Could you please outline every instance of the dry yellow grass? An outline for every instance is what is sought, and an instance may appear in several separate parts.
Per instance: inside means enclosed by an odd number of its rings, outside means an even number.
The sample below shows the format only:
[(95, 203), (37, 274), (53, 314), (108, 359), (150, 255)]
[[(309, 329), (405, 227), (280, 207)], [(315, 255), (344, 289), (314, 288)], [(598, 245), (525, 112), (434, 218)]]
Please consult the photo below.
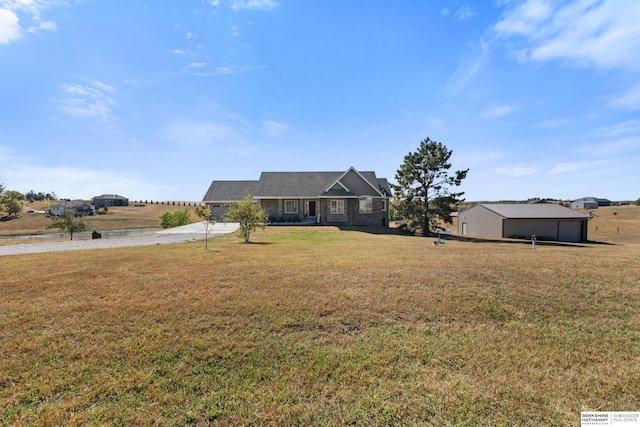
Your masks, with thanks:
[[(136, 207), (132, 204), (126, 207), (110, 207), (107, 214), (91, 216), (85, 218), (90, 230), (105, 231), (129, 229), (160, 228), (161, 221), (160, 217), (165, 212), (180, 209), (186, 209), (193, 213), (195, 206), (187, 206), (167, 204), (147, 204), (143, 207)], [(52, 219), (45, 214), (24, 212), (21, 218), (7, 221), (0, 221), (0, 236), (49, 234), (59, 231), (46, 228), (52, 224)], [(45, 205), (41, 201), (28, 205), (37, 210), (45, 210)], [(192, 215), (194, 219), (197, 217)]]
[(589, 224), (589, 240), (613, 243), (632, 244), (640, 244), (640, 206), (630, 205), (628, 206), (622, 206), (602, 207), (591, 211), (593, 218)]
[[(209, 252), (198, 242), (168, 246), (1, 257), (0, 264), (0, 425), (344, 425), (578, 425), (580, 410), (638, 410), (640, 403), (640, 249), (636, 235), (633, 244), (539, 245), (534, 252), (528, 244), (449, 241), (442, 247), (431, 246), (431, 239), (321, 227), (271, 227), (252, 235), (252, 245), (231, 236), (211, 240)], [(599, 228), (603, 233), (613, 227), (603, 219)]]

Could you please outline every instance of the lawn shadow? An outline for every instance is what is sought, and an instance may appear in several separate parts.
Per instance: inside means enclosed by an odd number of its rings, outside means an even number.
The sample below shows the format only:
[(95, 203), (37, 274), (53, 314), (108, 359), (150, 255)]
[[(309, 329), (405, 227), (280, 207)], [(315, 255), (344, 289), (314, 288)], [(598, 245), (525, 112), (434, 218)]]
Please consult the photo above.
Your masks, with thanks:
[[(465, 236), (445, 234), (433, 234), (428, 237), (435, 238), (439, 238), (443, 240), (450, 240), (473, 243), (492, 243), (505, 244), (528, 245), (532, 245), (532, 241), (528, 239), (504, 239), (486, 238), (478, 236)], [(568, 242), (548, 240), (536, 240), (535, 242), (536, 246), (547, 246), (570, 247), (576, 247), (585, 248), (589, 245), (609, 245), (616, 246), (617, 244), (605, 242), (594, 241), (572, 242)]]
[[(525, 239), (500, 239), (477, 236), (466, 236), (444, 233), (430, 233), (426, 236), (420, 236), (404, 229), (392, 227), (379, 227), (337, 226), (342, 231), (353, 231), (379, 235), (389, 235), (408, 236), (429, 239), (436, 239), (446, 241), (455, 241), (473, 243), (495, 243), (509, 245), (532, 245), (531, 240)], [(607, 245), (616, 246), (619, 244), (597, 241), (571, 242), (565, 242), (549, 240), (536, 240), (536, 246), (543, 246), (574, 247), (585, 248), (589, 245)]]
[(413, 234), (401, 229), (392, 227), (362, 226), (354, 226), (338, 225), (337, 228), (341, 231), (353, 231), (379, 235), (401, 235), (412, 236)]

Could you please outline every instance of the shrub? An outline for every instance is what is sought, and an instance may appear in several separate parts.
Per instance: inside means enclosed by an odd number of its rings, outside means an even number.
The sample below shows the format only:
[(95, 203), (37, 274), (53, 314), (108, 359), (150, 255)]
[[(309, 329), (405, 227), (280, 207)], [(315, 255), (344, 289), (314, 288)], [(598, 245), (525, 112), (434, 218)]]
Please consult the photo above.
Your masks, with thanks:
[(161, 215), (161, 228), (171, 228), (191, 224), (193, 221), (188, 210), (184, 209), (185, 210), (178, 210), (171, 212), (166, 212)]

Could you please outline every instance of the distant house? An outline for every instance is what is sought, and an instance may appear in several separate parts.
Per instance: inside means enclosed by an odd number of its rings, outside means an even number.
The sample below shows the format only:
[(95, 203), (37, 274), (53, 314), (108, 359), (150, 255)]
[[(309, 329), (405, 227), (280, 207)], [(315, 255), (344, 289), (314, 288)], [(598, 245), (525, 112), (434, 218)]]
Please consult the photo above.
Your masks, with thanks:
[(92, 198), (92, 204), (99, 208), (115, 206), (128, 206), (130, 200), (117, 194), (105, 194), (100, 196), (96, 196)]
[(212, 208), (213, 215), (218, 218), (225, 213), (230, 203), (241, 201), (249, 193), (254, 201), (266, 210), (272, 219), (291, 220), (321, 224), (365, 226), (389, 226), (389, 202), (391, 195), (390, 187), (386, 178), (378, 178), (374, 172), (360, 172), (352, 167), (345, 171), (327, 172), (262, 172), (258, 181), (213, 181), (202, 201)]
[(538, 240), (552, 240), (572, 242), (586, 241), (589, 215), (581, 213), (559, 205), (541, 203), (543, 204), (480, 204), (459, 213), (458, 222), (458, 233), (462, 235), (470, 235), (497, 238), (521, 238), (530, 239), (534, 234)]
[(571, 201), (570, 205), (571, 209), (596, 209), (600, 206), (611, 206), (611, 202), (607, 199), (598, 198), (592, 197), (586, 197)]
[(95, 215), (95, 206), (85, 202), (77, 201), (62, 201), (60, 203), (50, 207), (49, 212), (51, 215), (60, 216), (67, 212), (71, 213), (74, 216), (90, 216)]

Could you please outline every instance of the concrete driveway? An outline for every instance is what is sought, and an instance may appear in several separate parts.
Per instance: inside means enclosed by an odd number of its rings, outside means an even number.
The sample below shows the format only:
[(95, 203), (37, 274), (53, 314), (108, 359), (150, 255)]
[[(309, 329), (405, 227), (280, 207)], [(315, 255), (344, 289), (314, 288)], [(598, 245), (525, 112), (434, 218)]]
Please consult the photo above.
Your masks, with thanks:
[[(159, 245), (164, 244), (172, 244), (205, 239), (205, 226), (200, 222), (168, 229), (146, 234), (88, 240), (72, 240), (57, 242), (34, 242), (0, 245), (0, 256), (24, 254), (90, 249)], [(217, 223), (209, 228), (209, 237), (213, 238), (222, 235), (232, 233), (238, 229), (239, 223)]]
[[(204, 238), (205, 230), (205, 225), (201, 222), (197, 222), (188, 225), (166, 229), (157, 232), (160, 234), (202, 234), (202, 238)], [(209, 225), (208, 229), (209, 235), (220, 235), (234, 232), (238, 229), (239, 225), (238, 223), (226, 223), (217, 223), (213, 225)]]

